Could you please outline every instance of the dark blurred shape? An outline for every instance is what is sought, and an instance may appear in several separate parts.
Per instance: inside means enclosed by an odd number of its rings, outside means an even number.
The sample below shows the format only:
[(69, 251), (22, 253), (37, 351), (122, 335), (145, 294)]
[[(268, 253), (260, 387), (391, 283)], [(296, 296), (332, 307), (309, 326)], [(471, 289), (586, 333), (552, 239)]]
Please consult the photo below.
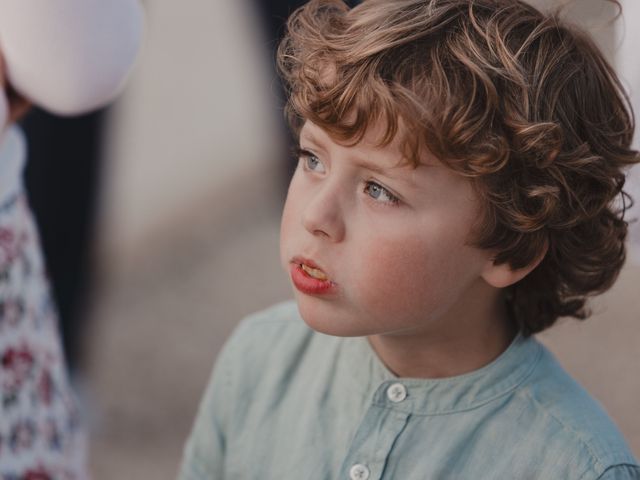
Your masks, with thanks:
[(283, 33), (283, 28), (287, 18), (291, 12), (307, 2), (303, 0), (287, 1), (289, 0), (270, 0), (266, 1), (260, 0), (256, 0), (255, 3), (264, 21), (267, 32), (269, 42), (274, 48)]
[(28, 140), (28, 159), (26, 171), (26, 187), (39, 230), (47, 268), (59, 313), (63, 344), (70, 370), (77, 370), (81, 365), (83, 355), (82, 336), (84, 329), (86, 302), (91, 282), (90, 257), (98, 190), (98, 177), (100, 168), (101, 144), (104, 110), (73, 118), (62, 118), (34, 108), (21, 122)]
[[(261, 11), (263, 17), (266, 21), (270, 36), (270, 40), (277, 41), (282, 35), (282, 29), (290, 13), (297, 8), (308, 2), (305, 0), (256, 0), (256, 5)], [(344, 2), (351, 7), (357, 5), (360, 1), (348, 0)]]

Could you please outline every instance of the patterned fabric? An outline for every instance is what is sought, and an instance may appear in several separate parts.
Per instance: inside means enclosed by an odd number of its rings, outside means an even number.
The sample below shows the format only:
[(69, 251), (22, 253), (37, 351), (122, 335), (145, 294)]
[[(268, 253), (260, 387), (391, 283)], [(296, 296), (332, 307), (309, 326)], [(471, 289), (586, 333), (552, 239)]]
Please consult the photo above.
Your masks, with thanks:
[[(69, 387), (59, 336), (56, 312), (49, 291), (37, 233), (23, 188), (15, 186), (13, 192), (6, 192), (0, 206), (0, 480), (79, 480), (87, 478), (85, 467), (85, 439), (79, 424), (79, 415)], [(14, 128), (10, 135), (14, 136), (21, 133)], [(12, 140), (5, 137), (3, 143)]]

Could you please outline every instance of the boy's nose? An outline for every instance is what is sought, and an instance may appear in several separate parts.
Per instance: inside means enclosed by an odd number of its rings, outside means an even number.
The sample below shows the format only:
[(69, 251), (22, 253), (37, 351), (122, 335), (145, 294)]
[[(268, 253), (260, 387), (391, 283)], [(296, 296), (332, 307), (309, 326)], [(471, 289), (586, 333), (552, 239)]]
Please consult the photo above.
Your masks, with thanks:
[(302, 223), (305, 229), (315, 236), (322, 236), (333, 242), (339, 242), (344, 238), (345, 230), (344, 222), (338, 196), (328, 188), (324, 188), (317, 192), (311, 198), (302, 213)]

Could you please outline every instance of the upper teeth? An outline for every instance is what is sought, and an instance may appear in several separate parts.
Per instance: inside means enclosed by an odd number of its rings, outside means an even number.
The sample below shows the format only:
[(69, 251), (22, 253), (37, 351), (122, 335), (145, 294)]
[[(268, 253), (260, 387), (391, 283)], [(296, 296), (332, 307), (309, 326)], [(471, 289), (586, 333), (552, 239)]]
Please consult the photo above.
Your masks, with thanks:
[(314, 278), (321, 280), (327, 280), (328, 277), (327, 277), (323, 271), (308, 266), (304, 264), (301, 264), (301, 268), (309, 275)]

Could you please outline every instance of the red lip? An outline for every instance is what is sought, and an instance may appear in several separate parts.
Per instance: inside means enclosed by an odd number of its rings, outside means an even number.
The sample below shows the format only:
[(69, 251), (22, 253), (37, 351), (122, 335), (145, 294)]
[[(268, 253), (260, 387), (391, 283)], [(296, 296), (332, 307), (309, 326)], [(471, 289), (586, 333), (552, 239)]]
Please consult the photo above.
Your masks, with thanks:
[(336, 284), (328, 279), (326, 280), (321, 280), (310, 276), (301, 267), (302, 264), (315, 269), (324, 270), (312, 260), (300, 257), (295, 257), (291, 260), (290, 267), (290, 273), (292, 281), (295, 287), (303, 293), (313, 295), (322, 295), (334, 292), (336, 288)]

